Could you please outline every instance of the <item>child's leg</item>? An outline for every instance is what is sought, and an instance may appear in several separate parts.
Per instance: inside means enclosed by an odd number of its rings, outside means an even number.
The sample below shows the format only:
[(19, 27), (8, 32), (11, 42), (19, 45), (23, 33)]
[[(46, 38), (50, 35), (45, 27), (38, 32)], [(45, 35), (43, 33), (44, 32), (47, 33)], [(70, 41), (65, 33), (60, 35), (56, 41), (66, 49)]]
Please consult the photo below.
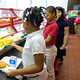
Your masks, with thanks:
[(55, 57), (52, 59), (47, 59), (46, 57), (46, 62), (48, 74), (48, 80), (55, 80), (55, 76), (54, 69), (54, 63)]
[(60, 60), (61, 59), (56, 59), (55, 62), (55, 76), (58, 75), (58, 67)]
[(63, 63), (63, 55), (60, 59), (59, 64)]
[(55, 80), (54, 65), (54, 63), (57, 52), (57, 50), (55, 46), (52, 47), (54, 48), (47, 48), (46, 51), (46, 61), (45, 61), (47, 66), (48, 76), (48, 80)]

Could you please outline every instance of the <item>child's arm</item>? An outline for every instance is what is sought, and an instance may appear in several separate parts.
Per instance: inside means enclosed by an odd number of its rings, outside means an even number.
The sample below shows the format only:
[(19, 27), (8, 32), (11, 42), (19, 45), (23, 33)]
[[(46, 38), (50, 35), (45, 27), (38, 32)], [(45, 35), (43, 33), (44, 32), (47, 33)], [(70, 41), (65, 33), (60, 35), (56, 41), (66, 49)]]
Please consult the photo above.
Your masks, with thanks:
[(13, 43), (8, 45), (12, 46), (21, 52), (23, 52), (23, 47), (21, 47), (15, 44), (17, 43), (13, 42)]
[(53, 37), (49, 35), (48, 36), (46, 40), (45, 38), (45, 42), (46, 44), (49, 43), (52, 39)]
[(77, 16), (74, 21), (74, 24), (75, 26), (78, 20)]
[(16, 76), (17, 75), (30, 74), (41, 72), (43, 70), (44, 62), (44, 54), (35, 54), (34, 57), (35, 64), (34, 64), (29, 67), (22, 69), (11, 70), (5, 74), (7, 74), (7, 76), (12, 77)]
[(69, 36), (69, 27), (65, 27), (64, 30), (64, 38), (62, 47), (61, 47), (63, 51), (65, 49), (68, 42)]

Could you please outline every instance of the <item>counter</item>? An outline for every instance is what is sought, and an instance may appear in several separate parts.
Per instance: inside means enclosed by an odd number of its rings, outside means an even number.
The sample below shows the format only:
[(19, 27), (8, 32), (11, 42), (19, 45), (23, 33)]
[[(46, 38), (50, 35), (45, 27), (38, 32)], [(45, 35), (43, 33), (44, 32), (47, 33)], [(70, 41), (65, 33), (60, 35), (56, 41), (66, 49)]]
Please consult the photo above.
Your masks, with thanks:
[[(1, 55), (0, 54), (0, 59), (1, 59), (5, 56), (12, 56), (10, 55), (14, 56), (17, 56), (18, 58), (22, 58), (22, 53), (17, 50), (14, 48), (11, 49), (5, 53)], [(7, 76), (5, 73), (0, 71), (0, 80), (18, 80), (16, 78), (12, 78), (8, 77)], [(18, 69), (23, 68), (22, 62), (18, 67)], [(20, 43), (19, 45), (23, 47), (25, 42)]]

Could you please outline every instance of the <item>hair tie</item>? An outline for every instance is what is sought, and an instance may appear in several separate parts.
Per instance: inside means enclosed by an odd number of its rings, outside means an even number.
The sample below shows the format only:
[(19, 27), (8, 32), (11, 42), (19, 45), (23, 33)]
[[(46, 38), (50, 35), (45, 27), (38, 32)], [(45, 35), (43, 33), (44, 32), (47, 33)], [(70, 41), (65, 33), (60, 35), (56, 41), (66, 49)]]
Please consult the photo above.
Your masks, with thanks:
[(23, 15), (24, 15), (24, 13), (20, 14)]
[(43, 18), (44, 16), (43, 12), (42, 11), (41, 14)]
[(27, 20), (27, 18), (24, 18), (24, 20)]
[(34, 25), (37, 26), (35, 22), (34, 21)]
[(29, 14), (29, 13), (28, 11), (26, 14), (26, 18)]
[(32, 14), (32, 10), (31, 8), (30, 14)]
[(23, 22), (26, 22), (26, 20), (23, 20)]
[(23, 21), (24, 22), (26, 22), (27, 18), (25, 17)]

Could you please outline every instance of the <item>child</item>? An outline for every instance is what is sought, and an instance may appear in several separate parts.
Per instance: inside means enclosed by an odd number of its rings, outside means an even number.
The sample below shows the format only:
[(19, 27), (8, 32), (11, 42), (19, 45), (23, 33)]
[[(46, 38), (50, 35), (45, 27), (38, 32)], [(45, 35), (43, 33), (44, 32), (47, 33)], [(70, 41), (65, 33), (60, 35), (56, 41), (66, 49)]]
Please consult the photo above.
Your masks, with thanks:
[(56, 45), (57, 49), (58, 49), (56, 58), (55, 63), (55, 75), (58, 75), (58, 67), (60, 59), (64, 57), (62, 56), (66, 54), (66, 46), (68, 42), (69, 32), (69, 27), (68, 22), (64, 20), (65, 16), (65, 12), (63, 8), (61, 7), (56, 7), (56, 8), (58, 19), (56, 22), (57, 23), (59, 28), (57, 37), (56, 41)]
[(29, 80), (47, 80), (47, 74), (46, 65), (44, 63), (45, 50), (46, 50), (45, 46), (45, 42), (42, 34), (40, 30), (39, 31), (39, 27), (41, 23), (43, 20), (43, 18), (40, 12), (41, 12), (39, 8), (35, 7), (30, 7), (32, 8), (28, 8), (24, 11), (23, 20), (23, 27), (26, 32), (27, 33), (28, 33), (25, 44), (24, 48), (23, 48), (19, 46), (14, 43), (11, 44), (11, 46), (15, 47), (17, 49), (22, 52), (23, 67), (24, 67), (23, 69), (9, 70), (9, 72), (6, 72), (7, 76), (12, 77), (16, 76), (17, 75), (23, 75), (27, 77), (28, 77)]
[(69, 12), (65, 11), (65, 16), (64, 20), (67, 21), (68, 21), (68, 13)]
[(74, 27), (75, 31), (75, 36), (77, 36), (79, 32), (76, 30), (78, 30), (77, 26), (78, 24), (80, 28), (80, 12), (76, 13), (79, 15), (75, 18), (74, 22), (75, 28)]
[(58, 26), (57, 26), (55, 18), (56, 18), (56, 9), (52, 6), (50, 6), (46, 8), (44, 12), (45, 13), (47, 17), (46, 16), (47, 23), (45, 27), (44, 28), (43, 33), (46, 45), (46, 52), (45, 56), (46, 54), (46, 58), (45, 62), (47, 66), (48, 76), (48, 80), (55, 80), (54, 68), (54, 64), (55, 58), (57, 54), (57, 48), (55, 47), (55, 43), (57, 35), (58, 30)]
[(74, 25), (80, 24), (80, 11), (76, 14), (79, 15), (75, 18), (74, 22)]

